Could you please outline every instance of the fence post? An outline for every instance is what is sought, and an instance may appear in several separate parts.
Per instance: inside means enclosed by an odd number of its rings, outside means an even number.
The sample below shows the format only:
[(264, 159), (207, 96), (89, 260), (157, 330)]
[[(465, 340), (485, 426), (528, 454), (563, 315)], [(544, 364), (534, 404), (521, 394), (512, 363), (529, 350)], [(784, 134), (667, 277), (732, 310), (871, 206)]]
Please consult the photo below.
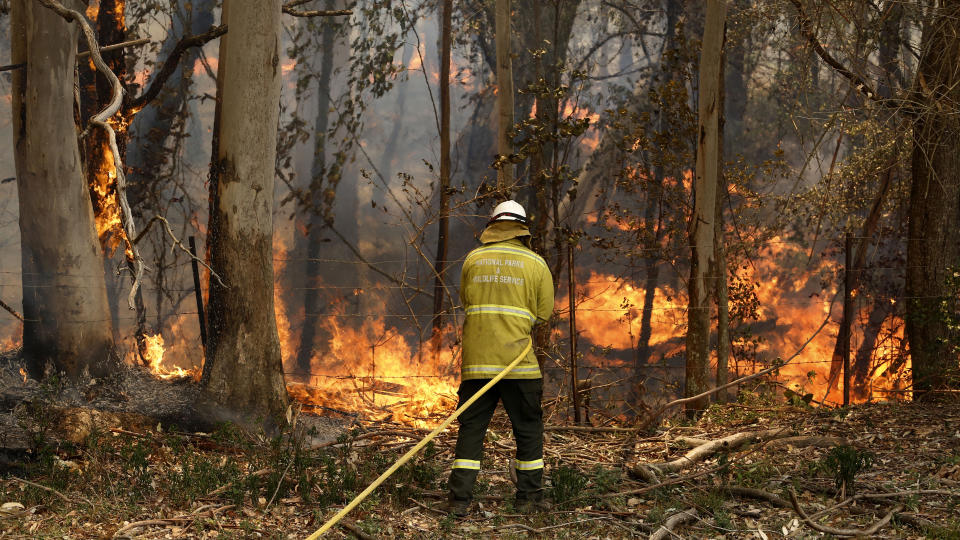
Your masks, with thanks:
[(189, 236), (188, 240), (190, 252), (193, 258), (191, 259), (196, 301), (197, 307), (201, 341), (204, 354), (204, 362), (205, 360), (206, 346), (207, 342), (205, 316), (202, 293), (200, 282), (200, 278), (197, 260), (197, 254), (194, 236)]

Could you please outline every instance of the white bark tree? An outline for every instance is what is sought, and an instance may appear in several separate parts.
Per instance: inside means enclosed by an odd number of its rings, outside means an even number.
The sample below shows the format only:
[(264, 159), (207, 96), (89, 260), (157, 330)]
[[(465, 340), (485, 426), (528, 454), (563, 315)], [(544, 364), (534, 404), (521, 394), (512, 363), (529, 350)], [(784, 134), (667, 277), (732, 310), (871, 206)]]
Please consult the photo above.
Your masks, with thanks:
[[(74, 73), (79, 28), (34, 0), (13, 0), (11, 21), (12, 59), (14, 63), (27, 62), (24, 69), (13, 71), (13, 121), (22, 250), (24, 325), (24, 353), (30, 373), (37, 378), (50, 368), (76, 379), (86, 373), (98, 377), (109, 374), (117, 366), (100, 249), (95, 228), (92, 206), (83, 175), (74, 120)], [(77, 0), (65, 0), (65, 7), (82, 10), (85, 4)]]
[(213, 269), (224, 278), (226, 287), (211, 279), (208, 314), (210, 332), (202, 382), (209, 395), (221, 404), (243, 412), (266, 415), (267, 424), (279, 420), (289, 401), (284, 382), (281, 354), (275, 316), (272, 242), (275, 157), (281, 85), (281, 4), (279, 0), (225, 0), (222, 17), (230, 32), (221, 38), (218, 75), (218, 93), (213, 160), (211, 167), (211, 195), (208, 245)]
[[(715, 262), (716, 252), (714, 247), (715, 223), (717, 219), (717, 189), (721, 172), (722, 149), (721, 142), (721, 129), (723, 72), (722, 67), (726, 4), (724, 0), (708, 0), (699, 73), (698, 131), (694, 210), (689, 229), (692, 252), (691, 261), (691, 273), (689, 283), (688, 326), (686, 344), (685, 396), (693, 396), (708, 390), (709, 380), (710, 349), (709, 344), (711, 312), (710, 294), (714, 287), (715, 276), (708, 276), (709, 270), (718, 268)], [(686, 406), (686, 410), (703, 410), (709, 399), (690, 401)]]

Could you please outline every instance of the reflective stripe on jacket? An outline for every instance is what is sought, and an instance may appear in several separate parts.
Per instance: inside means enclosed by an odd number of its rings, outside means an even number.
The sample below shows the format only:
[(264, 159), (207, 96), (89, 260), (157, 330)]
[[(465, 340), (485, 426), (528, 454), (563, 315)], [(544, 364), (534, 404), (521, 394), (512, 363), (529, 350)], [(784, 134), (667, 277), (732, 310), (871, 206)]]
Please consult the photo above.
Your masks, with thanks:
[[(554, 295), (552, 277), (546, 262), (515, 237), (488, 243), (468, 253), (462, 268), (460, 287), (460, 299), (466, 314), (463, 333), (462, 380), (493, 378), (526, 347), (533, 325), (539, 320), (544, 321), (550, 318), (554, 304)], [(522, 362), (505, 376), (510, 379), (534, 379), (542, 377), (535, 355), (532, 350)]]

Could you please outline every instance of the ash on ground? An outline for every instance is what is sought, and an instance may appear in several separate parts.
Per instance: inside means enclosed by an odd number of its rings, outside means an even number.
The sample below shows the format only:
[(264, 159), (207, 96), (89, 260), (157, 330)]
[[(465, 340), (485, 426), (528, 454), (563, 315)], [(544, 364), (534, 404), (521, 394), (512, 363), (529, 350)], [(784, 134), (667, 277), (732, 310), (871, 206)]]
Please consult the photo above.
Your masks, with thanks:
[[(132, 430), (153, 428), (170, 429), (188, 432), (211, 432), (224, 422), (253, 426), (253, 421), (207, 399), (199, 385), (191, 377), (159, 379), (142, 367), (123, 364), (109, 380), (86, 378), (76, 381), (59, 380), (39, 382), (27, 376), (20, 349), (0, 352), (0, 449), (29, 449), (36, 429), (36, 411), (43, 407), (49, 414), (53, 424), (54, 438), (79, 443), (92, 426), (83, 424), (96, 424), (98, 428), (118, 428)], [(299, 423), (310, 435), (314, 444), (333, 441), (346, 430), (345, 421), (306, 413), (299, 416)]]

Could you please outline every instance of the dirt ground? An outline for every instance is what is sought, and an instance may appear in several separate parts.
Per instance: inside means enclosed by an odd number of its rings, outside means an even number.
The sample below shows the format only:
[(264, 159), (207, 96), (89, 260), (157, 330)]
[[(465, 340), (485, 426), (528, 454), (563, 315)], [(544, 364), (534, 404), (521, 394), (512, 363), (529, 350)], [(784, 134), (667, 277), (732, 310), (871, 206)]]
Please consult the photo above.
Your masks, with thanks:
[[(467, 519), (454, 519), (442, 510), (455, 430), (444, 433), (412, 463), (403, 467), (327, 537), (394, 538), (806, 538), (857, 536), (880, 538), (960, 538), (960, 401), (877, 403), (838, 409), (820, 409), (786, 403), (781, 394), (743, 393), (738, 403), (714, 406), (696, 423), (673, 418), (644, 433), (622, 427), (548, 426), (545, 437), (546, 491), (552, 509), (532, 514), (519, 514), (514, 507), (509, 468), (514, 446), (506, 417), (498, 411), (488, 435), (476, 500)], [(23, 425), (23, 418), (34, 419), (22, 449), (5, 451), (0, 467), (0, 538), (303, 538), (316, 529), (425, 434), (424, 430), (397, 425), (353, 423), (300, 415), (291, 427), (275, 437), (247, 433), (227, 423), (207, 432), (176, 431), (163, 426), (123, 425), (125, 416), (103, 417), (74, 442), (52, 438), (56, 426), (42, 425), (47, 411), (59, 408), (60, 402), (34, 387), (28, 400), (5, 412), (6, 422)]]

